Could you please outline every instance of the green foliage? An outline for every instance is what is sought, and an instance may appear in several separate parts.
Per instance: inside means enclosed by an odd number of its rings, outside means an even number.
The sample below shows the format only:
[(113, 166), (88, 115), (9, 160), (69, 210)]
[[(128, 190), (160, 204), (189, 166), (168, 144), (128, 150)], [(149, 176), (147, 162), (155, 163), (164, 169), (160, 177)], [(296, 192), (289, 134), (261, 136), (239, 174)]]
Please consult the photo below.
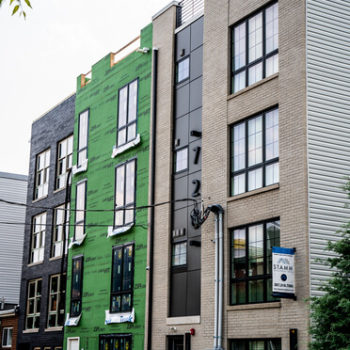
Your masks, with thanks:
[[(32, 8), (31, 4), (29, 0), (24, 0), (24, 3), (23, 2), (22, 0), (10, 0), (9, 5), (10, 7), (13, 6), (12, 15), (16, 14), (17, 13), (20, 15), (18, 16), (23, 16), (24, 20), (26, 17), (26, 9), (28, 8)], [(4, 0), (0, 0), (0, 7), (6, 1)], [(24, 4), (25, 3), (25, 6)]]
[[(311, 298), (311, 323), (310, 332), (312, 336), (312, 340), (310, 344), (310, 350), (350, 350), (350, 222), (342, 228), (342, 237), (338, 242), (328, 242), (328, 249), (336, 254), (335, 256), (327, 259), (325, 263), (335, 270), (332, 277), (327, 283), (319, 289), (325, 293), (323, 296)], [(350, 183), (348, 183), (345, 188), (350, 199)]]

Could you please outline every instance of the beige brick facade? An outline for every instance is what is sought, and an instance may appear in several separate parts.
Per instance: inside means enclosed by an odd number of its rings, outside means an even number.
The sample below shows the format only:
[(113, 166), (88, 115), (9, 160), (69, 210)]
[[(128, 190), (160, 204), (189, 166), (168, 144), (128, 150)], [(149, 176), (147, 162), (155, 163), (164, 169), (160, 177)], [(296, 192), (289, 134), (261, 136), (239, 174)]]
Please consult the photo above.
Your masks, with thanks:
[[(205, 2), (204, 25), (202, 146), (202, 198), (205, 206), (219, 203), (224, 209), (224, 332), (223, 349), (229, 349), (229, 339), (248, 338), (282, 338), (282, 349), (289, 349), (289, 329), (298, 328), (299, 350), (307, 350), (308, 334), (308, 307), (305, 301), (309, 294), (308, 247), (307, 160), (305, 47), (305, 2), (298, 0), (279, 0), (279, 72), (235, 94), (229, 94), (231, 48), (230, 26), (269, 2), (258, 0), (217, 0)], [(296, 248), (296, 287), (297, 301), (284, 299), (280, 302), (230, 306), (230, 229), (237, 226), (280, 217), (281, 227), (281, 246)], [(193, 327), (197, 333), (191, 338), (192, 350), (212, 349), (214, 329), (214, 261), (215, 256), (214, 231), (214, 217), (212, 213), (202, 227), (201, 263), (201, 318), (168, 319), (169, 298), (170, 238), (171, 207), (158, 207), (155, 212), (153, 320), (152, 350), (166, 350), (166, 335), (183, 334)], [(265, 109), (279, 105), (279, 140), (280, 183), (234, 197), (229, 196), (230, 178), (230, 125)], [(171, 199), (171, 184), (173, 97), (175, 5), (154, 19), (154, 46), (159, 48), (157, 114), (156, 203)]]

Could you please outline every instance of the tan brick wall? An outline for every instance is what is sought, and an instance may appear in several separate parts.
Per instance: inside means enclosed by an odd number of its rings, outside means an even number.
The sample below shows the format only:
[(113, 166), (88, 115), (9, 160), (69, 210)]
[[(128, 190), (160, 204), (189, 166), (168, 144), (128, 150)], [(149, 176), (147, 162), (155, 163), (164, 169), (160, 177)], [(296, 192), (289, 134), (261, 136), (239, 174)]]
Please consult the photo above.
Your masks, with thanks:
[[(202, 196), (205, 206), (209, 204), (221, 204), (225, 210), (224, 245), (225, 260), (224, 291), (224, 335), (223, 348), (228, 349), (228, 339), (237, 338), (281, 337), (283, 350), (289, 349), (289, 328), (297, 328), (299, 332), (299, 350), (307, 349), (308, 308), (304, 300), (309, 294), (307, 202), (306, 113), (305, 50), (305, 0), (279, 0), (279, 73), (234, 95), (229, 95), (230, 77), (230, 26), (266, 3), (260, 0), (216, 0), (205, 1), (203, 78)], [(297, 247), (296, 261), (297, 301), (283, 300), (279, 303), (270, 303), (257, 305), (229, 306), (230, 284), (230, 227), (280, 216), (281, 224), (281, 246)], [(229, 198), (229, 162), (230, 152), (229, 125), (276, 104), (279, 104), (280, 126), (280, 185), (238, 198)], [(214, 218), (212, 214), (202, 227), (201, 319), (200, 324), (175, 325), (176, 332), (166, 323), (169, 301), (169, 247), (170, 213), (168, 206), (156, 209), (155, 255), (154, 278), (153, 349), (165, 350), (166, 334), (182, 334), (191, 328), (196, 328), (196, 334), (192, 339), (192, 350), (199, 350), (213, 348), (214, 320), (214, 268), (215, 246), (212, 241), (214, 237)], [(154, 45), (159, 47), (159, 77), (158, 106), (156, 202), (170, 199), (171, 187), (171, 161), (172, 109), (173, 39), (168, 31), (174, 23), (174, 12), (172, 8), (154, 21)]]

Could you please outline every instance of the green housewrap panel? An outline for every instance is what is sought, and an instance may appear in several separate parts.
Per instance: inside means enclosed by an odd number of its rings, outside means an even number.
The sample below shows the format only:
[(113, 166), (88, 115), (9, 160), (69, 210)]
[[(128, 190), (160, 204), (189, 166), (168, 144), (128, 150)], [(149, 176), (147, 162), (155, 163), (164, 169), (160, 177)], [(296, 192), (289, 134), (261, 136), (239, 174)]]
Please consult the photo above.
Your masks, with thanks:
[[(110, 54), (104, 57), (92, 67), (91, 81), (81, 88), (81, 76), (77, 80), (77, 88), (75, 118), (73, 164), (77, 164), (78, 130), (79, 113), (89, 109), (88, 147), (87, 151), (88, 165), (86, 171), (76, 174), (72, 177), (71, 208), (75, 209), (76, 184), (80, 181), (87, 179), (85, 229), (86, 237), (81, 245), (75, 245), (69, 249), (68, 256), (66, 305), (66, 313), (70, 312), (72, 269), (72, 257), (84, 255), (82, 289), (82, 316), (78, 325), (64, 328), (64, 348), (67, 349), (67, 337), (80, 337), (80, 349), (90, 350), (99, 348), (99, 335), (116, 333), (132, 335), (132, 349), (142, 349), (144, 345), (146, 289), (147, 238), (148, 216), (147, 210), (136, 210), (135, 215), (135, 226), (128, 231), (112, 237), (107, 238), (108, 226), (114, 226), (114, 213), (115, 169), (117, 165), (132, 159), (136, 159), (136, 206), (148, 205), (149, 157), (149, 141), (151, 90), (152, 40), (152, 23), (141, 31), (141, 47), (146, 47), (150, 49), (148, 53), (133, 52), (112, 67), (110, 65)], [(105, 324), (105, 310), (110, 310), (113, 247), (132, 243), (134, 248), (134, 266), (132, 304), (135, 311), (135, 323)], [(113, 158), (111, 157), (113, 148), (117, 143), (118, 90), (138, 78), (137, 131), (141, 138), (140, 143)], [(74, 236), (75, 214), (73, 210), (70, 219), (70, 238)], [(89, 210), (108, 210), (95, 212)]]

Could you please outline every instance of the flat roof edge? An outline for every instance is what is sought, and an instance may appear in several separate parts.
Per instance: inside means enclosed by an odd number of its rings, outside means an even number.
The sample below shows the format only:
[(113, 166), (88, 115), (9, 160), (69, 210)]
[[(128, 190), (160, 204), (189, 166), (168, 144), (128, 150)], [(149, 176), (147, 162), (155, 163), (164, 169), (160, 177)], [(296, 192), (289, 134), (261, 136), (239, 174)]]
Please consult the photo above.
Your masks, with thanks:
[(1, 172), (0, 170), (0, 178), (5, 178), (17, 180), (26, 181), (28, 180), (28, 176), (26, 175), (11, 173), (5, 172)]
[(161, 15), (171, 7), (174, 6), (179, 6), (180, 2), (181, 1), (171, 1), (169, 4), (164, 7), (154, 15), (152, 17), (152, 21), (153, 21), (158, 17)]

